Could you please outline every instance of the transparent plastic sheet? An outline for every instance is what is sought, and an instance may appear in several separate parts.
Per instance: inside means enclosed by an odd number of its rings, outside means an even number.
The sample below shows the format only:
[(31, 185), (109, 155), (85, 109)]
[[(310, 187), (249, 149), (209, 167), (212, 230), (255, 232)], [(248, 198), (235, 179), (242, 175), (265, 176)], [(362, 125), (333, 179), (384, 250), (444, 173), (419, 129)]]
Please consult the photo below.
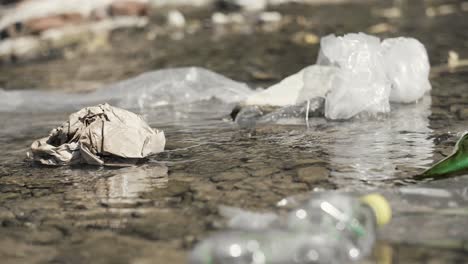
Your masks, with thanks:
[(182, 68), (168, 69), (145, 73), (138, 76), (103, 88), (91, 93), (71, 94), (30, 90), (22, 91), (10, 91), (0, 90), (0, 112), (24, 112), (76, 110), (88, 106), (106, 102), (122, 108), (138, 110), (151, 109), (164, 106), (173, 106), (190, 107), (185, 104), (211, 100), (215, 98), (225, 103), (235, 103), (243, 100), (253, 92), (245, 84), (233, 81), (223, 76), (202, 68), (193, 67), (189, 68)]

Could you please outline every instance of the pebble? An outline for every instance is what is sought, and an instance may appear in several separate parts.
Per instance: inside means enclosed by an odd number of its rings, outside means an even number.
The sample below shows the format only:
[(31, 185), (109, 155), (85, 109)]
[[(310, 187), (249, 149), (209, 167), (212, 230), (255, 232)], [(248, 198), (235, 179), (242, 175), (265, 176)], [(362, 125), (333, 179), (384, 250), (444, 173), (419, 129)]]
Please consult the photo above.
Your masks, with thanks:
[(186, 23), (186, 20), (184, 16), (180, 11), (176, 10), (173, 10), (168, 13), (167, 21), (168, 25), (174, 27), (178, 28), (182, 28), (185, 27)]
[(211, 177), (211, 179), (213, 182), (230, 181), (238, 181), (248, 177), (247, 173), (245, 171), (241, 170), (235, 170), (233, 171), (229, 171), (223, 172), (215, 176)]
[(329, 171), (327, 168), (318, 166), (312, 166), (308, 167), (302, 168), (297, 169), (297, 179), (299, 182), (303, 182), (308, 184), (312, 184), (316, 183), (320, 181), (323, 181), (327, 179), (329, 175)]
[(275, 11), (271, 11), (269, 12), (263, 12), (259, 15), (259, 19), (261, 22), (268, 23), (273, 23), (281, 21), (282, 17), (281, 13)]
[(463, 120), (468, 119), (468, 107), (463, 107), (465, 108), (462, 108), (457, 111), (457, 115), (459, 119)]

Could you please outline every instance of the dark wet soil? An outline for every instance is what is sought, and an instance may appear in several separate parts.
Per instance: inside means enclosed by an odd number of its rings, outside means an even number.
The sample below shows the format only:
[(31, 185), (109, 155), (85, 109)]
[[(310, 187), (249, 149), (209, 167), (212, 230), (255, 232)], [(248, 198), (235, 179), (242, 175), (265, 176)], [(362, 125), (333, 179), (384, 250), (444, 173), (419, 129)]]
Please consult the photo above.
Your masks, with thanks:
[[(164, 129), (168, 139), (167, 151), (151, 158), (147, 164), (135, 168), (117, 169), (86, 167), (43, 168), (23, 161), (31, 140), (45, 135), (66, 117), (66, 113), (46, 117), (36, 114), (0, 114), (4, 126), (15, 125), (13, 130), (1, 129), (0, 146), (4, 153), (0, 155), (0, 257), (2, 263), (185, 263), (186, 255), (196, 242), (224, 225), (217, 213), (217, 206), (223, 204), (252, 209), (270, 210), (284, 197), (317, 189), (357, 189), (390, 188), (409, 183), (402, 181), (450, 153), (459, 133), (466, 130), (468, 115), (468, 72), (463, 68), (453, 72), (445, 72), (431, 79), (432, 86), (431, 103), (419, 110), (406, 106), (387, 121), (357, 124), (316, 121), (309, 130), (303, 127), (276, 126), (259, 128), (255, 131), (241, 131), (231, 123), (213, 120), (201, 126), (167, 126), (154, 122), (154, 126)], [(427, 47), (432, 66), (446, 63), (448, 51), (455, 50), (461, 58), (468, 58), (468, 11), (462, 11), (460, 1), (384, 1), (379, 3), (314, 6), (290, 5), (272, 8), (284, 16), (279, 24), (263, 24), (257, 21), (255, 14), (246, 15), (245, 23), (221, 27), (211, 24), (212, 9), (181, 9), (188, 17), (188, 26), (181, 31), (162, 25), (164, 10), (154, 11), (150, 25), (143, 29), (117, 31), (112, 34), (106, 47), (92, 53), (78, 45), (40, 55), (35, 59), (1, 64), (0, 87), (7, 89), (47, 89), (73, 91), (93, 90), (104, 84), (128, 78), (146, 71), (179, 66), (201, 66), (254, 86), (267, 86), (315, 62), (319, 44), (306, 40), (305, 35), (313, 34), (319, 37), (330, 33), (367, 32), (377, 24), (386, 23), (388, 29), (376, 35), (381, 37), (410, 36), (417, 38)], [(373, 256), (364, 263), (466, 263), (466, 247), (450, 247), (450, 243), (424, 243), (391, 237), (386, 230)], [(426, 17), (426, 8), (450, 4), (456, 9), (453, 13), (430, 17)], [(404, 218), (403, 224), (424, 230), (424, 223), (433, 216), (429, 214), (415, 220)], [(399, 9), (402, 17), (388, 18), (377, 16), (385, 7)], [(429, 242), (450, 240), (451, 233), (447, 231)], [(460, 232), (461, 241), (468, 239), (468, 233)], [(19, 120), (27, 120), (27, 124), (18, 125)]]

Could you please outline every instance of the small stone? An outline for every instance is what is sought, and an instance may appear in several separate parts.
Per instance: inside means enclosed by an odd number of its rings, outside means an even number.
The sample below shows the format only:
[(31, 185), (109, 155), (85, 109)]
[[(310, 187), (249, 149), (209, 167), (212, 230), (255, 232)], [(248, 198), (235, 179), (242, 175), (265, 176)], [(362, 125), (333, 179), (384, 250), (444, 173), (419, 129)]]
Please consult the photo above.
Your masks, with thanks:
[(276, 23), (281, 21), (282, 17), (281, 13), (274, 11), (271, 11), (267, 12), (263, 12), (260, 14), (259, 15), (259, 19), (261, 22), (268, 23)]
[(230, 181), (238, 181), (248, 177), (247, 173), (245, 171), (241, 170), (236, 170), (234, 171), (229, 171), (223, 172), (215, 176), (211, 177), (211, 179), (213, 182)]
[(146, 193), (144, 193), (140, 196), (143, 198), (150, 199), (156, 199), (160, 198), (169, 197), (181, 196), (190, 190), (190, 186), (189, 183), (181, 181), (171, 180), (168, 184), (167, 188), (164, 189), (156, 188), (150, 192)]
[(456, 113), (460, 111), (462, 108), (463, 110), (463, 105), (455, 104), (451, 104), (449, 108), (449, 111), (452, 113)]
[(313, 166), (309, 167), (301, 168), (297, 169), (297, 179), (299, 182), (303, 182), (308, 184), (312, 184), (317, 182), (326, 180), (327, 179), (329, 175), (329, 171), (327, 168), (318, 166)]
[(177, 28), (181, 28), (185, 27), (186, 23), (186, 20), (184, 16), (180, 11), (176, 10), (173, 10), (169, 12), (167, 18), (167, 22), (169, 26)]
[(251, 172), (251, 176), (256, 177), (265, 177), (273, 174), (279, 171), (279, 169), (277, 168), (271, 167), (267, 167), (269, 168), (263, 168), (255, 170)]
[(262, 71), (258, 70), (253, 70), (255, 71), (251, 72), (251, 77), (256, 80), (263, 81), (267, 81), (276, 80), (276, 76), (273, 73), (269, 72)]
[(301, 31), (292, 35), (291, 39), (293, 43), (300, 45), (314, 45), (319, 43), (320, 41), (320, 37), (313, 33)]
[(316, 164), (322, 164), (326, 163), (322, 160), (316, 159), (304, 159), (300, 160), (296, 160), (295, 163), (296, 166), (300, 166)]
[(459, 119), (463, 120), (468, 119), (468, 107), (463, 107), (465, 108), (462, 108), (457, 111), (457, 115)]
[(213, 24), (224, 25), (229, 23), (228, 18), (225, 14), (218, 12), (214, 12), (211, 18)]

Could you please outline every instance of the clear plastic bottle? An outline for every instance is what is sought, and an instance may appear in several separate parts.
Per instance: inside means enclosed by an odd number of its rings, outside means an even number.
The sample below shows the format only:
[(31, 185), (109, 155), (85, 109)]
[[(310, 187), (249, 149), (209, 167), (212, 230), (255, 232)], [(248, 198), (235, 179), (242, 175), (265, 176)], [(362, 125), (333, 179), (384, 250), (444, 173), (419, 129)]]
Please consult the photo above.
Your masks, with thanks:
[(233, 231), (220, 233), (209, 238), (201, 243), (195, 248), (190, 257), (190, 264), (270, 264), (295, 263), (299, 264), (314, 263), (348, 263), (359, 259), (369, 254), (375, 241), (376, 227), (387, 223), (391, 217), (391, 211), (387, 202), (382, 196), (375, 194), (365, 196), (360, 199), (345, 195), (333, 193), (317, 195), (297, 208), (289, 212), (284, 224), (264, 231)]
[(275, 229), (271, 229), (266, 231), (234, 231), (219, 233), (205, 240), (197, 246), (191, 254), (189, 263), (194, 264), (283, 264), (294, 263), (298, 264), (315, 263), (330, 263), (345, 262), (345, 256), (338, 254), (342, 252), (336, 252), (336, 240), (330, 240), (323, 234), (318, 234), (312, 235), (304, 233), (291, 232), (287, 230)]
[(369, 254), (376, 240), (376, 232), (377, 226), (385, 225), (391, 219), (391, 210), (389, 204), (383, 196), (376, 194), (372, 194), (357, 198), (343, 194), (329, 193), (322, 193), (309, 200), (289, 213), (287, 219), (287, 226), (289, 230), (294, 230), (298, 232), (313, 233), (319, 230), (333, 237), (338, 237), (340, 241), (340, 249), (346, 253), (351, 261), (359, 259)]

